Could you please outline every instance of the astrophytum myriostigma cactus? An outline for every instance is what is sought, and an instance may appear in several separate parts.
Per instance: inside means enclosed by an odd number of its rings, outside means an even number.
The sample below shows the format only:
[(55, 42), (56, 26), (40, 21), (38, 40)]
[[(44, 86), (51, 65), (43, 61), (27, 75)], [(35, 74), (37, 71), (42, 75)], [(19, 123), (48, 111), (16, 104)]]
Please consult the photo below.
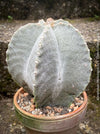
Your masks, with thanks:
[(35, 103), (40, 107), (48, 105), (67, 106), (72, 102), (74, 98), (81, 94), (85, 89), (88, 83), (89, 83), (91, 71), (91, 62), (90, 53), (85, 41), (84, 40), (80, 33), (68, 22), (60, 19), (55, 21), (51, 19), (46, 20), (48, 21), (41, 20), (37, 23), (30, 23), (24, 26), (23, 26), (15, 32), (8, 47), (7, 54), (7, 61), (9, 73), (11, 74), (13, 79), (21, 86), (31, 94), (33, 94), (35, 99)]

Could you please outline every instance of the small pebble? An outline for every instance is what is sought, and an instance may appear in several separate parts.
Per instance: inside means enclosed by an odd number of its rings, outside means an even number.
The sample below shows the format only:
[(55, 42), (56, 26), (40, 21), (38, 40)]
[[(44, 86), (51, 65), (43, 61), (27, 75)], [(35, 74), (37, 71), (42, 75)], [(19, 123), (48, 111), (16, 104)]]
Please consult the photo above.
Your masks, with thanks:
[(68, 112), (66, 110), (62, 110), (61, 115), (66, 114)]
[(75, 108), (74, 106), (74, 112), (78, 107), (77, 105)]
[(78, 100), (80, 101), (78, 102), (82, 104), (84, 102), (82, 100)]
[(27, 106), (22, 108), (25, 110), (28, 111), (30, 110), (30, 106)]
[(35, 105), (31, 105), (31, 108), (34, 109), (35, 109)]
[(79, 98), (83, 101), (85, 99), (82, 97)]
[(22, 102), (20, 103), (23, 103), (23, 99), (19, 100)]
[(19, 93), (18, 99), (20, 100), (21, 99), (21, 95)]
[(75, 98), (75, 101), (78, 102), (79, 102), (79, 98)]
[(59, 116), (61, 114), (57, 113), (56, 112), (55, 116)]
[(23, 103), (26, 105), (30, 104), (26, 101)]
[(56, 112), (57, 111), (59, 113), (64, 109), (62, 108), (57, 108)]
[(18, 100), (17, 102), (19, 105), (20, 101), (20, 100)]
[(40, 109), (38, 108), (35, 109), (36, 112), (40, 112)]
[(68, 108), (68, 112), (71, 112), (73, 110), (69, 109)]
[(12, 107), (11, 110), (14, 110), (14, 107)]
[(77, 106), (81, 106), (82, 103), (76, 103)]
[(12, 124), (8, 125), (11, 127), (12, 127)]
[(24, 94), (20, 94), (21, 97), (24, 97)]
[(32, 111), (32, 114), (35, 115), (37, 113), (34, 111)]
[(27, 131), (23, 128), (22, 127), (21, 132), (25, 133), (23, 132), (25, 132)]
[(33, 104), (29, 101), (29, 103), (28, 101), (29, 105)]
[(70, 109), (73, 109), (75, 105), (73, 102), (70, 106)]
[(14, 122), (13, 125), (14, 126), (17, 124)]
[(52, 112), (50, 116), (54, 116), (54, 112)]
[(30, 111), (31, 112), (35, 109), (30, 108), (29, 112)]
[(47, 109), (51, 110), (52, 108), (50, 106), (46, 106), (46, 110)]
[(55, 112), (57, 112), (57, 107), (54, 107)]
[(24, 97), (27, 97), (28, 95), (28, 93), (24, 93)]
[(38, 113), (41, 115), (44, 113), (42, 112)]
[(32, 98), (31, 101), (31, 103), (34, 103), (34, 98)]
[(44, 113), (42, 116), (46, 116)]

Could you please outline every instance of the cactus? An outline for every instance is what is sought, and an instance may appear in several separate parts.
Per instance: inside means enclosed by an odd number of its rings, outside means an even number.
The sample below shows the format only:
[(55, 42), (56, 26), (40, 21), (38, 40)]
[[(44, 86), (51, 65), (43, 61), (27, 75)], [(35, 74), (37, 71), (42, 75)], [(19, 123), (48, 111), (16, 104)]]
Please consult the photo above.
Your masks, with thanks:
[(8, 47), (6, 61), (7, 61), (9, 73), (11, 74), (13, 79), (29, 93), (34, 95), (36, 106), (41, 107), (48, 105), (53, 106), (69, 106), (69, 105), (74, 99), (74, 98), (78, 96), (84, 91), (90, 80), (91, 70), (92, 72), (91, 66), (91, 62), (90, 53), (85, 41), (77, 29), (76, 29), (68, 22), (61, 19), (55, 21), (51, 19), (46, 20), (48, 21), (41, 20), (37, 23), (30, 23), (26, 25), (21, 27), (20, 29), (15, 32)]

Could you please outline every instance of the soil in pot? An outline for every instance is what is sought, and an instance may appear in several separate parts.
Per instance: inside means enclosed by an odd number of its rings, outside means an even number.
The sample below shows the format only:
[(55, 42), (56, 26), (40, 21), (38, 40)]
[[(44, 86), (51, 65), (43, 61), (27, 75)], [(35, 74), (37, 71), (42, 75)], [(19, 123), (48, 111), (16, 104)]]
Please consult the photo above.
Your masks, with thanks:
[(20, 92), (18, 98), (17, 97), (17, 102), (21, 109), (22, 109), (27, 112), (32, 114), (32, 115), (47, 116), (57, 116), (69, 113), (69, 112), (73, 112), (74, 111), (78, 109), (76, 108), (78, 108), (82, 105), (84, 101), (83, 95), (82, 93), (79, 97), (75, 98), (75, 99), (72, 104), (71, 104), (69, 108), (65, 107), (60, 107), (62, 106), (58, 107), (54, 107), (48, 106), (41, 108), (36, 108), (36, 106), (34, 102), (34, 96), (30, 96), (27, 92), (23, 91), (24, 92)]

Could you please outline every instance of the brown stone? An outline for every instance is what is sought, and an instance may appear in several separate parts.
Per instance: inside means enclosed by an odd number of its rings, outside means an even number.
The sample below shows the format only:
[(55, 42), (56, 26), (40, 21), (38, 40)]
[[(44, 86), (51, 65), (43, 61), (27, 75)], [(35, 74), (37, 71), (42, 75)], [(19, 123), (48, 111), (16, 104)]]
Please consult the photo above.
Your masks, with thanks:
[(21, 99), (21, 103), (23, 103), (23, 99)]
[(75, 105), (74, 104), (73, 102), (70, 106), (70, 109), (73, 109)]
[(29, 111), (31, 112), (35, 109), (32, 108), (31, 107)]
[(75, 101), (78, 102), (79, 102), (79, 98), (75, 98)]
[(54, 107), (54, 110), (57, 111), (57, 107)]
[(31, 108), (34, 109), (35, 109), (35, 105), (31, 105)]
[(80, 100), (80, 103), (83, 104), (83, 102), (84, 101)]
[(54, 112), (53, 111), (50, 115), (50, 116), (54, 116)]
[(53, 109), (49, 106), (48, 106), (45, 108), (50, 110)]
[(29, 94), (28, 93), (24, 93), (24, 97), (27, 97)]
[(45, 116), (45, 114), (41, 115), (44, 116)]
[(31, 103), (34, 103), (34, 98), (32, 98), (31, 101)]
[(75, 108), (74, 106), (74, 112), (78, 107), (77, 105)]
[(64, 109), (61, 108), (57, 108), (57, 112), (59, 113)]

